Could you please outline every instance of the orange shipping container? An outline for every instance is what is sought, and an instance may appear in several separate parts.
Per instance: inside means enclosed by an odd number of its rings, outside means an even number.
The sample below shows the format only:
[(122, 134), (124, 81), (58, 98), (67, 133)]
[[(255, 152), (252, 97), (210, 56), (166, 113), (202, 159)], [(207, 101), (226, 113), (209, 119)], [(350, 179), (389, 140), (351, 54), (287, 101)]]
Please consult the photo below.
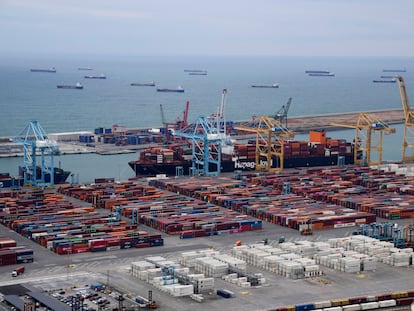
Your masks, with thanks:
[(309, 134), (309, 141), (313, 143), (326, 144), (326, 132), (324, 131), (310, 131)]

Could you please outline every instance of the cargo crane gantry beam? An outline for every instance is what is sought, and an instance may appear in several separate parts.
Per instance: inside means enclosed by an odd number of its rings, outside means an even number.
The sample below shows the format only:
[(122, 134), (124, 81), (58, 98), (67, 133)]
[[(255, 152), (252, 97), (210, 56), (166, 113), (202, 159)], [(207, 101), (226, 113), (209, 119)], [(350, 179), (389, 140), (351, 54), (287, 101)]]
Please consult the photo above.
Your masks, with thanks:
[[(285, 140), (290, 139), (294, 137), (294, 133), (282, 125), (279, 121), (267, 116), (261, 116), (261, 117), (236, 127), (235, 128), (243, 131), (256, 133), (256, 159), (255, 168), (256, 170), (279, 171), (283, 170), (284, 164), (284, 144)], [(277, 161), (276, 165), (272, 165), (272, 161), (273, 157)]]
[(222, 99), (217, 112), (210, 117), (199, 116), (194, 123), (176, 132), (174, 135), (190, 139), (192, 144), (192, 166), (190, 170), (191, 175), (216, 175), (221, 173), (221, 159), (222, 143), (228, 140), (226, 133), (226, 123), (224, 115), (225, 101), (227, 90), (223, 88), (222, 95)]
[[(61, 153), (60, 152), (57, 143), (53, 140), (48, 139), (47, 134), (41, 126), (38, 121), (32, 120), (20, 134), (12, 138), (12, 141), (22, 144), (24, 151), (24, 162), (23, 166), (24, 184), (28, 183), (34, 186), (47, 186), (54, 185), (54, 155)], [(40, 165), (37, 164), (37, 158), (39, 151), (41, 159)], [(50, 180), (47, 184), (45, 178), (48, 173), (50, 176)], [(37, 170), (40, 166), (40, 176), (39, 179)]]
[(404, 113), (404, 117), (405, 121), (404, 124), (404, 129), (402, 149), (402, 162), (414, 162), (414, 113), (411, 109), (408, 98), (405, 81), (401, 75), (396, 77), (398, 84)]
[[(395, 128), (391, 127), (380, 119), (372, 115), (362, 112), (360, 112), (356, 123), (331, 123), (331, 125), (355, 129), (354, 152), (354, 163), (358, 165), (368, 165), (368, 166), (381, 164), (382, 160), (383, 146), (383, 134), (390, 134), (396, 132)], [(376, 160), (372, 159), (375, 152), (377, 156)], [(362, 151), (362, 157), (360, 156)]]

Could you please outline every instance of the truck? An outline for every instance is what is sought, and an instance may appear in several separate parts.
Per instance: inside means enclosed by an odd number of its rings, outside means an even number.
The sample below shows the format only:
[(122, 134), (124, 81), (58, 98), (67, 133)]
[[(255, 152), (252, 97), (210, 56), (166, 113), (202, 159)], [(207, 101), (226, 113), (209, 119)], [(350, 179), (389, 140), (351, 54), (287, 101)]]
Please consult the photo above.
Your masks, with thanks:
[(91, 284), (90, 287), (92, 290), (97, 291), (103, 291), (105, 289), (105, 285), (98, 283), (94, 284)]
[(25, 269), (25, 267), (24, 266), (20, 266), (18, 267), (17, 267), (13, 270), (11, 274), (13, 277), (17, 277), (19, 275), (24, 273)]

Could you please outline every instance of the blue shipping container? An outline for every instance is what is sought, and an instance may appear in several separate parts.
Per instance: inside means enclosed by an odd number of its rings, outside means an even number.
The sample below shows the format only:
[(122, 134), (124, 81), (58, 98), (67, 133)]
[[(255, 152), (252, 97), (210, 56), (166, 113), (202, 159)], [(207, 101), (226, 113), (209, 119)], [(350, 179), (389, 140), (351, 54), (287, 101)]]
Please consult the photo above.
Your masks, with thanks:
[(300, 304), (296, 305), (295, 309), (297, 310), (295, 311), (300, 311), (313, 310), (315, 308), (314, 304), (310, 303), (311, 304)]

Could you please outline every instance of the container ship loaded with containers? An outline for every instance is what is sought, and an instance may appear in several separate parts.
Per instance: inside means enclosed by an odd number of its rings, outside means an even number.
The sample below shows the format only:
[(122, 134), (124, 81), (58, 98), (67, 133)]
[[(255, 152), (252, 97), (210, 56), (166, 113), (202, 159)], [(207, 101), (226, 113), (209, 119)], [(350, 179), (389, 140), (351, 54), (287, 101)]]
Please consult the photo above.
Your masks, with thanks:
[[(324, 166), (337, 165), (339, 156), (343, 157), (345, 165), (354, 164), (354, 145), (342, 139), (330, 139), (326, 137), (326, 132), (322, 131), (310, 131), (310, 141), (285, 141), (284, 146), (284, 168)], [(192, 155), (192, 151), (191, 147), (184, 147), (181, 145), (171, 145), (167, 147), (151, 147), (140, 152), (139, 159), (128, 163), (131, 168), (135, 171), (136, 176), (153, 176), (159, 174), (176, 175), (176, 167), (181, 166), (185, 175), (188, 175), (192, 163), (191, 159)], [(236, 170), (247, 171), (251, 171), (256, 169), (256, 148), (255, 141), (250, 141), (246, 143), (235, 143), (231, 151), (223, 150), (221, 158), (221, 172), (232, 172)], [(272, 167), (276, 168), (280, 166), (277, 158), (272, 159)]]

